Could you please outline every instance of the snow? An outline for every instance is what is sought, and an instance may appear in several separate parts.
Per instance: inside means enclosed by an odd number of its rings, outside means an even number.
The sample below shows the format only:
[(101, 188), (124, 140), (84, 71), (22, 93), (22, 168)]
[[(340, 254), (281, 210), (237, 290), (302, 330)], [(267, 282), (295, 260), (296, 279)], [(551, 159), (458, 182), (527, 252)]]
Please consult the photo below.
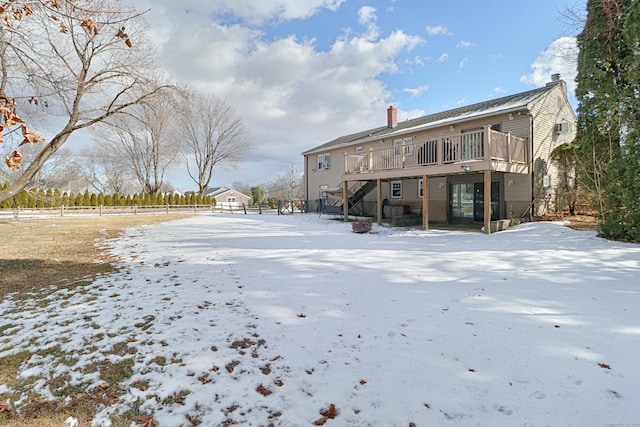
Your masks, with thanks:
[[(74, 382), (92, 388), (100, 383), (99, 376), (85, 377), (82, 369), (106, 356), (100, 350), (124, 342), (133, 352), (107, 356), (114, 361), (132, 359), (135, 363), (122, 404), (105, 407), (93, 421), (92, 426), (109, 426), (109, 415), (137, 402), (163, 426), (191, 425), (187, 417), (197, 416), (203, 426), (219, 426), (229, 421), (248, 426), (312, 426), (333, 403), (338, 414), (326, 426), (552, 426), (640, 426), (640, 370), (637, 362), (640, 351), (640, 245), (602, 240), (592, 232), (572, 230), (556, 222), (527, 223), (495, 234), (433, 230), (426, 231), (375, 226), (370, 234), (352, 233), (350, 224), (311, 214), (241, 215), (205, 214), (177, 221), (129, 229), (122, 238), (107, 242), (110, 251), (120, 259), (121, 271), (101, 277), (86, 288), (53, 292), (47, 311), (33, 301), (18, 309), (11, 296), (0, 303), (3, 322), (21, 330), (3, 337), (0, 356), (26, 348), (33, 350), (59, 345), (79, 359), (75, 365), (55, 363), (53, 358), (36, 356), (24, 364), (19, 376), (67, 372)], [(135, 386), (136, 381), (148, 381), (148, 390)], [(50, 393), (41, 383), (43, 396)]]

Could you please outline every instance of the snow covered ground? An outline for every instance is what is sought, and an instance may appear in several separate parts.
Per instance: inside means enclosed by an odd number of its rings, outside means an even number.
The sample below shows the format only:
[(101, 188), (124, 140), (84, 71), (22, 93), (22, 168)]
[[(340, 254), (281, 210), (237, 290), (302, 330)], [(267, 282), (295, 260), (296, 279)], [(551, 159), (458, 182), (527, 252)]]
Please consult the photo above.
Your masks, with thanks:
[[(134, 360), (133, 372), (123, 404), (106, 407), (93, 422), (93, 426), (108, 426), (108, 415), (137, 401), (163, 427), (199, 425), (294, 426), (316, 425), (339, 426), (573, 426), (640, 426), (640, 245), (605, 241), (591, 232), (576, 232), (558, 223), (528, 223), (496, 234), (408, 230), (376, 226), (369, 234), (351, 233), (351, 225), (313, 214), (287, 215), (202, 215), (187, 219), (129, 230), (124, 237), (109, 243), (111, 251), (121, 258), (122, 271), (99, 279), (85, 290), (54, 292), (49, 310), (28, 303), (18, 312), (11, 297), (0, 303), (1, 322), (14, 325), (3, 339), (1, 348), (44, 348), (57, 344), (78, 358), (76, 365), (56, 364), (46, 357), (32, 357), (22, 368), (20, 376), (68, 373), (77, 384), (100, 380), (83, 377), (83, 368), (103, 356), (100, 351), (82, 351), (90, 346), (103, 350), (123, 342), (133, 350), (108, 357)], [(51, 391), (42, 383), (38, 390), (45, 396)]]

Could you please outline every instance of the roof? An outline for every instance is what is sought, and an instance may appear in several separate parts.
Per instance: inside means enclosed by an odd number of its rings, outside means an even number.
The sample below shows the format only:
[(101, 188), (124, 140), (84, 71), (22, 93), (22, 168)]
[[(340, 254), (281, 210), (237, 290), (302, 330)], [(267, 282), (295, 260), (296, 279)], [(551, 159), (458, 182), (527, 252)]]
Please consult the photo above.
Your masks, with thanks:
[(225, 187), (217, 187), (213, 188), (206, 188), (203, 194), (206, 196), (209, 196), (214, 197), (227, 191), (230, 191), (230, 189)]
[(216, 198), (227, 193), (230, 193), (235, 196), (245, 197), (249, 200), (251, 197), (239, 191), (235, 190), (225, 187), (217, 187), (215, 188), (207, 188), (204, 192), (204, 196), (209, 196), (213, 198)]
[[(348, 146), (398, 134), (403, 134), (410, 131), (417, 131), (463, 120), (467, 120), (484, 116), (526, 108), (530, 103), (550, 90), (555, 86), (554, 82), (543, 87), (524, 92), (474, 104), (397, 123), (395, 127), (383, 126), (340, 137), (302, 153), (304, 155), (336, 148), (343, 146)], [(560, 79), (559, 83), (563, 83)]]

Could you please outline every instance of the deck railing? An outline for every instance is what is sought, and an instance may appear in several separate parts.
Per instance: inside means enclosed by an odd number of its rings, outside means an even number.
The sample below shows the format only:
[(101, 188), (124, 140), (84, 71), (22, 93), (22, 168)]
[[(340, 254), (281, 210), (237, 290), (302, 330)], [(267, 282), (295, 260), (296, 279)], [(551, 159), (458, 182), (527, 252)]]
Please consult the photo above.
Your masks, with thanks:
[(375, 149), (355, 154), (345, 153), (345, 173), (350, 174), (356, 174), (372, 172), (443, 165), (472, 160), (492, 160), (518, 164), (527, 164), (527, 158), (526, 139), (497, 131), (488, 126), (480, 130), (462, 133), (446, 135), (421, 142), (407, 143), (389, 148)]

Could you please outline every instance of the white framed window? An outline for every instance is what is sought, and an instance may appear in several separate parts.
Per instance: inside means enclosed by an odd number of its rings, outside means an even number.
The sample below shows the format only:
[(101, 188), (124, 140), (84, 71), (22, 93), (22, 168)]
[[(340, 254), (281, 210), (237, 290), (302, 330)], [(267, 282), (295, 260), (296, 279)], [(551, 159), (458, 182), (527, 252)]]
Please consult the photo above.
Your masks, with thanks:
[(363, 153), (364, 151), (364, 147), (362, 146), (359, 146), (355, 147), (355, 152), (356, 154)]
[(235, 203), (236, 201), (236, 197), (230, 196), (228, 197), (227, 198), (227, 203)]
[(395, 156), (399, 156), (401, 155), (401, 151), (402, 139), (397, 139), (392, 141), (393, 151), (393, 155)]
[(330, 153), (326, 153), (322, 154), (317, 155), (317, 169), (320, 170), (326, 169), (330, 169), (331, 164), (330, 159)]
[(412, 137), (408, 137), (403, 139), (404, 147), (404, 154), (408, 156), (412, 155), (413, 153)]
[(394, 198), (402, 198), (402, 181), (391, 181), (391, 197)]
[(423, 179), (419, 179), (418, 182), (418, 198), (423, 198), (424, 191), (423, 190)]
[(400, 156), (402, 153), (401, 147), (404, 143), (404, 155), (412, 155), (413, 151), (412, 141), (412, 137), (408, 137), (403, 139), (397, 139), (392, 141), (392, 146), (394, 147), (393, 154), (396, 156)]

